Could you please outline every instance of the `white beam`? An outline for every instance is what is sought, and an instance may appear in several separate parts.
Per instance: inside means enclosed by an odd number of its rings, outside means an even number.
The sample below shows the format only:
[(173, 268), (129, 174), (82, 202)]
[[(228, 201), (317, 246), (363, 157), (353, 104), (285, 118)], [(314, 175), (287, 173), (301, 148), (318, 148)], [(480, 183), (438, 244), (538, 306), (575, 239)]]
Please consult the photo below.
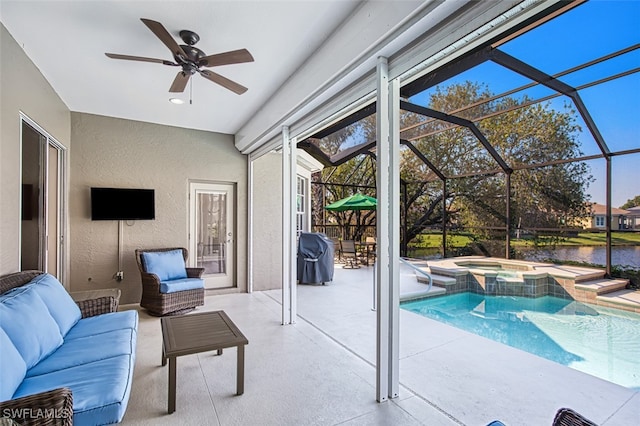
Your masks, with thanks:
[(337, 93), (334, 85), (355, 71), (361, 74), (372, 69), (374, 64), (370, 62), (364, 71), (357, 69), (373, 57), (379, 49), (405, 30), (411, 17), (424, 10), (426, 14), (433, 9), (432, 2), (420, 0), (394, 2), (380, 1), (366, 1), (354, 2), (353, 12), (334, 31), (329, 31), (326, 39), (300, 67), (288, 77), (285, 83), (275, 91), (252, 117), (236, 134), (235, 140), (236, 146), (243, 153), (249, 152), (278, 134), (281, 125), (288, 125), (293, 122), (283, 120), (295, 114), (317, 98), (324, 98), (328, 92)]
[[(281, 125), (290, 126), (291, 135), (296, 136), (314, 125), (371, 93), (376, 85), (375, 69), (377, 56), (391, 57), (388, 67), (391, 79), (410, 70), (413, 79), (464, 53), (507, 27), (513, 25), (558, 0), (522, 2), (518, 0), (480, 2), (471, 0), (449, 1), (427, 0), (407, 2), (363, 2), (345, 22), (327, 40), (287, 81), (235, 135), (235, 146), (246, 155), (264, 145), (271, 149), (279, 146)], [(486, 26), (486, 31), (470, 33)], [(447, 48), (458, 40), (454, 50)], [(497, 16), (499, 21), (488, 24)], [(509, 14), (514, 5), (519, 7)]]

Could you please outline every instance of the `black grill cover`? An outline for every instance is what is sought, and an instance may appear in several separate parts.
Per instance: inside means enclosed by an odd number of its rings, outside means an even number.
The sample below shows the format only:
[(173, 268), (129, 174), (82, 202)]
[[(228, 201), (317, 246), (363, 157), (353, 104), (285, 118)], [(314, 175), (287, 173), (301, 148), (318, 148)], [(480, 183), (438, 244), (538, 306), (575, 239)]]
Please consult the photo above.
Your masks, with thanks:
[(334, 268), (334, 243), (324, 233), (306, 233), (302, 232), (299, 237), (297, 257), (297, 279), (299, 283), (324, 283), (333, 280)]

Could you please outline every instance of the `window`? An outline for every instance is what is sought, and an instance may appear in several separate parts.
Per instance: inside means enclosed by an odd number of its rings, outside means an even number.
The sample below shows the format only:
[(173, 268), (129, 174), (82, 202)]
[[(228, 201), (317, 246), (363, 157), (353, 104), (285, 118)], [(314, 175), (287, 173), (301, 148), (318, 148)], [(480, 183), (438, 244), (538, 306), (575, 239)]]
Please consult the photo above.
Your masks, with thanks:
[(296, 210), (297, 214), (296, 219), (296, 228), (298, 236), (302, 232), (308, 231), (307, 220), (306, 216), (307, 190), (307, 179), (297, 175), (296, 205)]
[(596, 216), (595, 219), (595, 226), (598, 227), (605, 227), (605, 217), (603, 216)]

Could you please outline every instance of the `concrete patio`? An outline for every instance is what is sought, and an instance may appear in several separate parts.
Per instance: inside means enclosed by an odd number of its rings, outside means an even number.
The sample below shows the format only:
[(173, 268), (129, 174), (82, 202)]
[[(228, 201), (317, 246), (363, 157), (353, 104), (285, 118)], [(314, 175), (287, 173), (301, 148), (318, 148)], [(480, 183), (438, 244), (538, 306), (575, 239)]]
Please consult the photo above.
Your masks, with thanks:
[[(160, 366), (161, 344), (160, 320), (141, 311), (136, 367), (131, 397), (123, 424), (136, 425), (484, 425), (497, 418), (509, 425), (550, 425), (557, 408), (569, 406), (600, 425), (633, 425), (640, 419), (640, 393), (406, 311), (400, 310), (400, 397), (383, 403), (375, 402), (375, 334), (376, 312), (372, 310), (372, 266), (346, 270), (337, 266), (333, 283), (325, 285), (298, 285), (298, 323), (287, 326), (280, 325), (280, 290), (206, 297), (205, 306), (196, 311), (224, 309), (247, 337), (244, 396), (235, 396), (235, 349), (227, 349), (222, 356), (206, 353), (178, 358), (177, 411), (167, 415), (167, 369)], [(417, 289), (412, 272), (404, 267), (401, 283), (404, 292)], [(139, 309), (133, 304), (123, 309)]]

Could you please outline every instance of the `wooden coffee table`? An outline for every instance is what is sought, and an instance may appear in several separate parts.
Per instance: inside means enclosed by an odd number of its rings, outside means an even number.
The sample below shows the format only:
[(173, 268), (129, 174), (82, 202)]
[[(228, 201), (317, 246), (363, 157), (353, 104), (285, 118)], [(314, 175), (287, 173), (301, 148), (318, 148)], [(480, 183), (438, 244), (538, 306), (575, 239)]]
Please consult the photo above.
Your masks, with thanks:
[(212, 311), (186, 315), (170, 316), (161, 318), (161, 323), (163, 339), (162, 362), (164, 367), (168, 358), (169, 366), (168, 413), (174, 413), (176, 404), (176, 358), (180, 356), (216, 350), (220, 356), (224, 348), (237, 347), (237, 396), (244, 393), (244, 346), (248, 344), (248, 340), (231, 320), (224, 311)]

